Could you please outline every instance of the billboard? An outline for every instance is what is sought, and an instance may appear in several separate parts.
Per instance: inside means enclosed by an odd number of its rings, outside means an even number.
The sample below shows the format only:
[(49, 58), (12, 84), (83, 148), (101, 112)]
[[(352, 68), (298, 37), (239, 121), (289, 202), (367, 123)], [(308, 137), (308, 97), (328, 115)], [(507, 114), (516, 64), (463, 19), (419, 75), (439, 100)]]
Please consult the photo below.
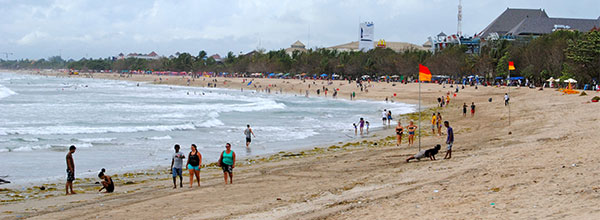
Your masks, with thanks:
[(360, 29), (359, 42), (359, 48), (357, 48), (361, 51), (366, 51), (370, 50), (374, 48), (374, 26), (373, 22), (365, 22), (359, 24)]

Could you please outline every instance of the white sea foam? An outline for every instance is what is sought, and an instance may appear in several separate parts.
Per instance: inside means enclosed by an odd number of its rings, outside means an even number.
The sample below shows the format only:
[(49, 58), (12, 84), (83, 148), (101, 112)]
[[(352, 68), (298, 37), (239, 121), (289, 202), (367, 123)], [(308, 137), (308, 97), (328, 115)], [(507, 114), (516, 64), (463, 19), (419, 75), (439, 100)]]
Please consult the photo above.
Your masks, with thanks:
[(2, 99), (12, 95), (16, 95), (17, 93), (10, 89), (2, 85), (0, 85), (0, 99)]
[(152, 140), (168, 140), (172, 139), (172, 137), (168, 135), (164, 136), (160, 136), (148, 137), (145, 139)]
[(114, 140), (116, 140), (116, 138), (78, 138), (80, 139), (75, 139), (73, 140), (79, 141), (91, 143), (105, 143), (110, 142)]
[(14, 128), (0, 128), (0, 135), (17, 135), (21, 134), (34, 135), (57, 135), (80, 134), (88, 134), (111, 133), (126, 133), (131, 132), (154, 131), (164, 131), (187, 130), (192, 130), (197, 128), (193, 123), (184, 123), (186, 124), (170, 125), (139, 126), (126, 126), (104, 127), (95, 127), (73, 126), (50, 126), (36, 127)]

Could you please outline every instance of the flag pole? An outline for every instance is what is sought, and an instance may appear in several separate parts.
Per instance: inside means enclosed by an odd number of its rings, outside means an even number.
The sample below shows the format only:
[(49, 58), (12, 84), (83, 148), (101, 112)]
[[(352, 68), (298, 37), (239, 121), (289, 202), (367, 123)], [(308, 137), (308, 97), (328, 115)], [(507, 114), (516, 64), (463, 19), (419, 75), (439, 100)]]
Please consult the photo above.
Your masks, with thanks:
[(418, 127), (419, 131), (418, 133), (419, 137), (418, 141), (420, 142), (418, 143), (419, 153), (421, 150), (421, 80), (419, 76), (419, 103), (418, 107), (419, 115)]
[[(508, 112), (509, 126), (509, 130), (510, 132), (511, 119), (510, 102), (509, 100), (508, 105)], [(507, 93), (510, 100), (510, 68), (508, 71), (509, 84), (507, 86), (508, 91)]]

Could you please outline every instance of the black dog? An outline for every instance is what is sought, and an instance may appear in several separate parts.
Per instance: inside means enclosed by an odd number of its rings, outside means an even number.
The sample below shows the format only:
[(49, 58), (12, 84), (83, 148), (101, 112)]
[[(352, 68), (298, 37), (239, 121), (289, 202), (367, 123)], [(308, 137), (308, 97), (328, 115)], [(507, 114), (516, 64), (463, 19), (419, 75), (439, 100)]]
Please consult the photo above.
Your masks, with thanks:
[(406, 159), (407, 164), (410, 160), (415, 159), (420, 160), (421, 158), (428, 157), (431, 159), (429, 160), (436, 160), (435, 156), (439, 151), (441, 149), (441, 145), (438, 144), (433, 148), (425, 150), (422, 150), (418, 153)]

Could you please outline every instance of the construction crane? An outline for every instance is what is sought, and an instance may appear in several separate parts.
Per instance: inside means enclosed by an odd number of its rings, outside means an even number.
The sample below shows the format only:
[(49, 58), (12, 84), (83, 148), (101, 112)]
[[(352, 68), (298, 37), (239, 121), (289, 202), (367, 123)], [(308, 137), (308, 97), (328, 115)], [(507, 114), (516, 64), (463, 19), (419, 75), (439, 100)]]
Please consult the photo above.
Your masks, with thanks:
[(7, 60), (8, 60), (8, 56), (11, 55), (13, 55), (13, 53), (7, 52), (0, 52), (0, 54), (4, 54)]

